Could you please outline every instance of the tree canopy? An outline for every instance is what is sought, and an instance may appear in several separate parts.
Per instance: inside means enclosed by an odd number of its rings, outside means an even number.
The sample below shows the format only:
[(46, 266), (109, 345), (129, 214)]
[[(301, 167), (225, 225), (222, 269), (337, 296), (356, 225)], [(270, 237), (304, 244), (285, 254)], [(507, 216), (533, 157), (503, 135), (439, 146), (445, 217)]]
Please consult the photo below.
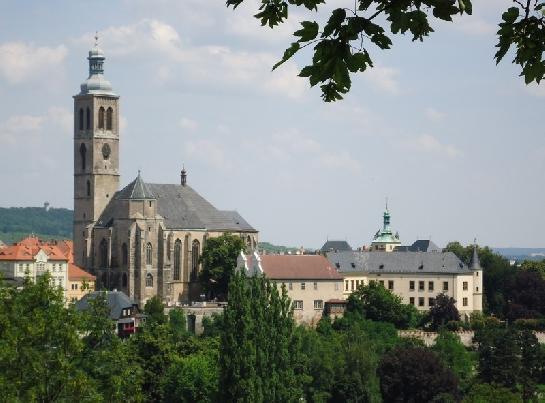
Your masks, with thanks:
[[(438, 19), (450, 22), (455, 14), (472, 15), (472, 0), (346, 0), (343, 6), (333, 10), (327, 19), (320, 14), (327, 0), (262, 0), (255, 17), (264, 25), (273, 28), (286, 21), (294, 8), (305, 8), (316, 12), (326, 23), (309, 20), (301, 21), (301, 27), (293, 34), (296, 39), (286, 50), (280, 61), (273, 66), (273, 70), (291, 58), (302, 49), (313, 46), (312, 61), (299, 72), (299, 76), (308, 78), (311, 86), (320, 85), (323, 100), (327, 102), (339, 100), (351, 89), (351, 74), (365, 71), (373, 66), (370, 49), (373, 45), (383, 50), (390, 49), (392, 45), (391, 35), (402, 34), (410, 34), (413, 41), (422, 41), (434, 31), (429, 20)], [(521, 66), (521, 74), (527, 84), (535, 81), (539, 83), (545, 74), (545, 62), (542, 57), (545, 46), (545, 0), (513, 0), (513, 7), (508, 8), (502, 16), (502, 20), (499, 24), (497, 50), (495, 57), (498, 64), (511, 48), (515, 48), (515, 56), (513, 62)], [(238, 7), (245, 0), (226, 0), (227, 6)]]

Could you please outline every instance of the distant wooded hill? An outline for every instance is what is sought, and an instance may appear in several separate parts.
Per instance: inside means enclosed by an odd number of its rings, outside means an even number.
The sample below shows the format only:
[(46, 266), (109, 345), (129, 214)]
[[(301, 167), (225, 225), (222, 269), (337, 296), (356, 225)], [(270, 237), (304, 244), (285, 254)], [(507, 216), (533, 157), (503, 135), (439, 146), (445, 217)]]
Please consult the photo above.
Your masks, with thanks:
[(47, 210), (42, 207), (13, 207), (11, 208), (0, 208), (0, 240), (6, 243), (10, 243), (15, 242), (31, 234), (35, 234), (41, 238), (48, 239), (72, 239), (72, 231), (73, 211), (68, 209), (60, 208), (51, 208)]

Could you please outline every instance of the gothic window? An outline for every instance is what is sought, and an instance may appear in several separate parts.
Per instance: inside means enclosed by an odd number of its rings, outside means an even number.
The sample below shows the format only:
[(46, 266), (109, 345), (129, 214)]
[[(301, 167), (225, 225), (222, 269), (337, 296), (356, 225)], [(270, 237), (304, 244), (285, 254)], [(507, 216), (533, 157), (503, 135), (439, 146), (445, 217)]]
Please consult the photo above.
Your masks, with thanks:
[(107, 241), (104, 237), (100, 243), (100, 247), (99, 249), (100, 253), (100, 257), (101, 267), (105, 268), (106, 267), (108, 266), (108, 245)]
[(148, 243), (146, 247), (146, 265), (151, 265), (152, 263), (152, 247), (151, 243)]
[(109, 145), (110, 144), (105, 143), (102, 148), (102, 153), (104, 160), (108, 160), (111, 153), (111, 149)]
[(126, 288), (127, 286), (127, 274), (125, 273), (123, 273), (122, 280), (122, 287)]
[(125, 266), (128, 264), (128, 250), (127, 245), (128, 244), (124, 243), (122, 245), (122, 265)]
[(78, 122), (79, 126), (79, 130), (83, 130), (84, 128), (84, 113), (83, 108), (80, 108), (79, 111), (79, 118)]
[(79, 152), (80, 152), (81, 165), (81, 169), (84, 170), (85, 170), (86, 166), (86, 147), (84, 143), (83, 142), (80, 146)]
[(105, 114), (105, 110), (104, 107), (100, 107), (99, 109), (98, 116), (98, 128), (100, 129), (104, 129)]
[(174, 272), (173, 279), (176, 280), (180, 280), (180, 275), (181, 269), (180, 271), (181, 255), (181, 241), (182, 240), (178, 239), (175, 241), (174, 254)]
[(146, 287), (153, 287), (153, 277), (152, 275), (148, 273), (146, 276)]
[(111, 132), (113, 125), (113, 110), (110, 106), (107, 110), (106, 115), (106, 130), (110, 130)]
[(86, 129), (90, 129), (91, 127), (91, 115), (89, 107), (87, 107), (86, 110)]
[(198, 240), (194, 240), (192, 244), (192, 280), (196, 280), (197, 279), (200, 250), (200, 244)]
[(91, 195), (91, 185), (90, 180), (87, 180), (86, 185), (86, 191), (87, 197), (90, 197)]

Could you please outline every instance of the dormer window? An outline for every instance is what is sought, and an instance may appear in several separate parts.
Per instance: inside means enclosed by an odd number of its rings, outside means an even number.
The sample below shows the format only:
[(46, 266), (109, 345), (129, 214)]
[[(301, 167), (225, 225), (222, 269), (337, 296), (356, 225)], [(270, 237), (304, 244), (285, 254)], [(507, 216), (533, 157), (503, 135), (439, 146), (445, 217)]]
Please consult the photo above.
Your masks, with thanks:
[(340, 267), (340, 263), (338, 262), (336, 264), (335, 262), (335, 266), (337, 267), (338, 270)]
[(381, 264), (379, 267), (380, 270), (383, 270), (384, 268), (384, 264)]

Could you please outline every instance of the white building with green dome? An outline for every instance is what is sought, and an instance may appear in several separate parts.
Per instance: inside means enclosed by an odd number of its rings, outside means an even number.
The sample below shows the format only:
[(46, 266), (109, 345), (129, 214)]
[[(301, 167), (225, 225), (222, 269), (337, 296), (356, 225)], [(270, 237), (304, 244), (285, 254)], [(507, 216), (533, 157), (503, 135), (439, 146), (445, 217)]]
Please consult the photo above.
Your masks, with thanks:
[(393, 252), (397, 247), (401, 245), (400, 237), (398, 233), (393, 234), (390, 224), (390, 215), (387, 204), (383, 217), (383, 228), (377, 231), (370, 246), (370, 250), (374, 251)]

